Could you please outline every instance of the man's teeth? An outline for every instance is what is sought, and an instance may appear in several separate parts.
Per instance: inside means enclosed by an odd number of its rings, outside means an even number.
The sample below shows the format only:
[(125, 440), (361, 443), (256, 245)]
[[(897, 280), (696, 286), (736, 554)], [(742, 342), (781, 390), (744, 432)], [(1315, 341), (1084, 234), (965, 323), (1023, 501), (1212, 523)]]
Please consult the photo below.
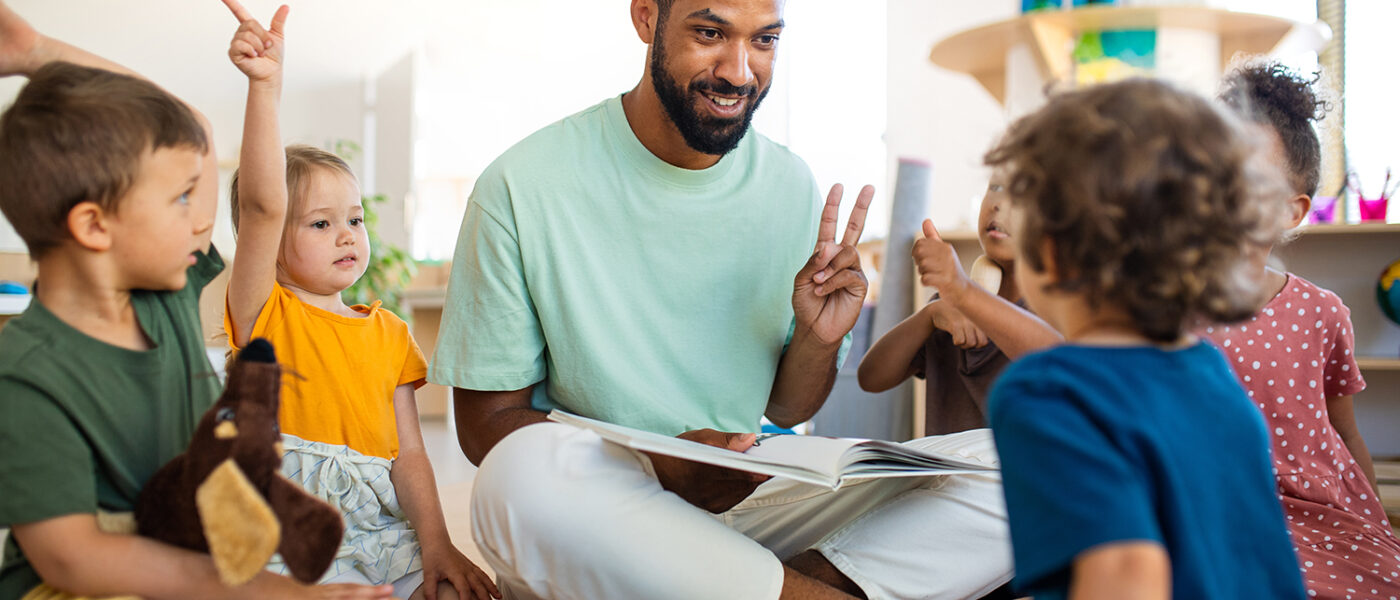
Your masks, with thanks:
[(738, 103), (739, 99), (732, 99), (722, 98), (714, 96), (709, 96), (711, 100), (720, 106), (732, 106)]

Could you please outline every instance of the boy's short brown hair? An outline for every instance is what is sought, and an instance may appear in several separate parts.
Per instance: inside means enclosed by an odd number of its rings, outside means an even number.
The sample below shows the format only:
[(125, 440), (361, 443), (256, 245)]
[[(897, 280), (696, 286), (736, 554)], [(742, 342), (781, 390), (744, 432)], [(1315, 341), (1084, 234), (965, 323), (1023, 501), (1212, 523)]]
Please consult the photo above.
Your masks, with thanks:
[(189, 107), (148, 81), (99, 69), (58, 62), (39, 68), (0, 119), (0, 209), (26, 244), (31, 258), (37, 259), (70, 237), (65, 222), (70, 211), (78, 204), (91, 200), (106, 210), (117, 210), (116, 202), (134, 185), (144, 153), (162, 148), (185, 147), (204, 153), (208, 143), (204, 129)]
[[(285, 221), (289, 223), (298, 213), (311, 174), (317, 169), (324, 169), (342, 174), (354, 180), (355, 176), (346, 161), (332, 152), (308, 145), (294, 144), (286, 147), (286, 180), (288, 195)], [(238, 190), (239, 172), (235, 169), (230, 186), (230, 208), (234, 231), (238, 231), (240, 212), (240, 199)]]
[[(1274, 241), (1281, 229), (1283, 177), (1256, 150), (1239, 121), (1204, 98), (1159, 81), (1133, 80), (1061, 94), (1051, 99), (1045, 107), (1013, 124), (1003, 140), (985, 158), (990, 165), (1010, 165), (1009, 194), (1021, 215), (1016, 236), (1023, 261), (1035, 271), (1043, 271), (1053, 262), (1058, 279), (1053, 289), (1085, 294), (1092, 305), (1120, 306), (1144, 335), (1155, 341), (1174, 341), (1201, 316), (1216, 322), (1237, 321), (1254, 313), (1263, 297), (1256, 280), (1250, 276), (1248, 257)], [(1046, 240), (1053, 244), (1052, 257), (1039, 256)]]

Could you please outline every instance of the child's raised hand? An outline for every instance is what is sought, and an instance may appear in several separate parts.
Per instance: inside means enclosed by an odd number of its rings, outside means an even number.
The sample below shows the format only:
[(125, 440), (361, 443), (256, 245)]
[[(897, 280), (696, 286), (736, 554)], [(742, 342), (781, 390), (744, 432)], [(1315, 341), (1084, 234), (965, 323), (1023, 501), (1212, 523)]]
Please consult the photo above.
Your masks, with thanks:
[(925, 286), (937, 288), (941, 297), (948, 298), (958, 295), (971, 283), (962, 268), (955, 250), (952, 245), (943, 240), (930, 219), (923, 221), (923, 230), (925, 237), (916, 240), (912, 251), (912, 255), (921, 283)]
[(230, 43), (229, 55), (234, 64), (253, 82), (280, 83), (284, 54), (284, 28), (289, 9), (287, 5), (282, 5), (273, 16), (269, 29), (264, 29), (251, 14), (236, 0), (222, 0), (241, 24)]
[[(502, 598), (501, 594), (489, 576), (457, 549), (449, 545), (445, 548), (435, 551), (423, 550), (423, 578), (422, 589), (426, 600), (488, 600), (492, 598)], [(457, 593), (456, 597), (445, 597), (439, 593), (439, 584), (442, 580), (450, 583)]]
[(41, 37), (35, 29), (16, 13), (0, 1), (0, 76), (4, 76), (28, 73), (37, 67), (34, 56), (40, 45)]

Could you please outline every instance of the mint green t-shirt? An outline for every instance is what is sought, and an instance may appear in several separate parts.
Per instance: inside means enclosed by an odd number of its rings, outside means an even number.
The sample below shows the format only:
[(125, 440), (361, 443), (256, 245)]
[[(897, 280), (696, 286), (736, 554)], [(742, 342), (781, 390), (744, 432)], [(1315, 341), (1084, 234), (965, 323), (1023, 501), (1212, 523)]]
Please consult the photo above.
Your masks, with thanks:
[[(145, 351), (134, 351), (98, 341), (62, 321), (36, 300), (0, 331), (0, 526), (30, 523), (68, 515), (132, 511), (143, 485), (162, 466), (185, 449), (201, 416), (215, 401), (223, 387), (206, 355), (198, 304), (201, 291), (223, 270), (224, 262), (212, 248), (187, 270), (187, 287), (177, 291), (132, 291), (131, 300), (138, 322), (155, 347)], [(3, 565), (0, 569), (0, 600), (17, 599), (40, 582), (11, 535), (5, 544)]]
[(701, 170), (680, 169), (652, 155), (631, 132), (619, 95), (536, 132), (500, 156), (477, 180), (458, 238), (438, 344), (429, 371), (430, 382), (480, 391), (518, 390), (539, 382), (531, 402), (538, 411), (559, 408), (593, 418), (670, 435), (702, 427), (728, 431), (757, 431), (793, 321), (792, 298), (794, 278), (814, 250), (822, 199), (807, 165), (786, 148), (752, 131), (714, 166)]

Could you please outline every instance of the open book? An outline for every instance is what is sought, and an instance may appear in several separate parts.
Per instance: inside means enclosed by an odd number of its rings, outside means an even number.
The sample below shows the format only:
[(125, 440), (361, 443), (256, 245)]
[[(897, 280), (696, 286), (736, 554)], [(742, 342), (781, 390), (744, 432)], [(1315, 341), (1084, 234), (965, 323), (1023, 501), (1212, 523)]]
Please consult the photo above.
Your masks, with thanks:
[(998, 465), (955, 454), (934, 452), (887, 441), (780, 434), (760, 434), (754, 446), (743, 453), (609, 423), (555, 410), (547, 418), (557, 422), (592, 430), (605, 440), (633, 449), (737, 470), (782, 477), (836, 489), (848, 480), (857, 479), (958, 474), (997, 471)]

